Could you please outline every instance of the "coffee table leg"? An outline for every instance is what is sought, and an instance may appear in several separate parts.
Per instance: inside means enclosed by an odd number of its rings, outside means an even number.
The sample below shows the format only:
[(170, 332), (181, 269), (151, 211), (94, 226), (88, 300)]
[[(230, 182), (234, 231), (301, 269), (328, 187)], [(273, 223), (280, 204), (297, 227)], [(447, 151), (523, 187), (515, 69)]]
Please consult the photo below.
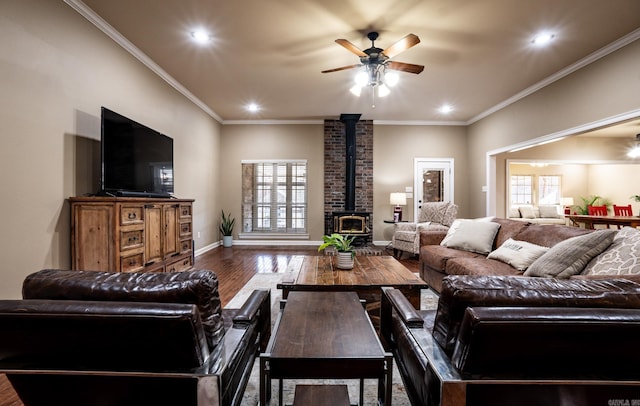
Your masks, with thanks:
[(364, 392), (364, 379), (362, 378), (360, 379), (359, 398), (359, 405), (362, 406), (363, 406)]

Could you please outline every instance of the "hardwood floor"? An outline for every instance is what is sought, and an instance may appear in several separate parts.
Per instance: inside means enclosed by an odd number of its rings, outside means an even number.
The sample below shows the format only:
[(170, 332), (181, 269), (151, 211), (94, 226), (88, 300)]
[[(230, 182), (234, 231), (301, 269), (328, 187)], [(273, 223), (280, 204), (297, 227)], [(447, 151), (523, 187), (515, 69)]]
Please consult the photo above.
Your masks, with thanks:
[[(290, 247), (250, 246), (235, 246), (230, 248), (218, 247), (196, 258), (194, 269), (208, 269), (217, 273), (219, 280), (219, 290), (223, 307), (227, 304), (244, 285), (257, 273), (284, 273), (292, 256), (297, 255), (323, 255), (317, 252), (317, 247)], [(0, 406), (23, 406), (5, 375), (0, 373)], [(410, 257), (406, 253), (400, 261), (412, 272), (418, 272), (418, 257)]]

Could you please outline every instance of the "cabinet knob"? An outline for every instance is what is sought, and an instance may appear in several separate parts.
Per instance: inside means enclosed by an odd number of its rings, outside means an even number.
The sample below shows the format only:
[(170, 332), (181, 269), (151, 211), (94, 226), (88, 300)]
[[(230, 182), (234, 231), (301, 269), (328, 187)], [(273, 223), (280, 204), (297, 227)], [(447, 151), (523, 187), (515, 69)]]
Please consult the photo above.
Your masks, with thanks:
[(129, 219), (131, 220), (136, 219), (137, 216), (136, 215), (134, 212), (129, 212), (128, 216), (128, 220)]

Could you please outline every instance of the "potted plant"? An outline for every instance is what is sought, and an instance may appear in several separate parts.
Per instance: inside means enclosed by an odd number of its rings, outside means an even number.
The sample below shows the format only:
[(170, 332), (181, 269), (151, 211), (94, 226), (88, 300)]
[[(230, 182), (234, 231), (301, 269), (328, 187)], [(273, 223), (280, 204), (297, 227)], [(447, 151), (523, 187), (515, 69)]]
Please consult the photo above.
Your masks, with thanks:
[(606, 206), (608, 210), (612, 204), (610, 200), (596, 195), (592, 195), (587, 197), (579, 197), (583, 204), (578, 204), (574, 206), (576, 209), (576, 213), (582, 215), (589, 215), (588, 208), (590, 206)]
[(224, 210), (222, 210), (221, 221), (219, 229), (223, 237), (223, 247), (231, 247), (233, 239), (233, 230), (235, 223), (235, 218), (232, 218), (230, 213), (227, 215), (225, 215)]
[(336, 248), (337, 262), (336, 266), (340, 269), (352, 269), (354, 265), (355, 249), (353, 245), (354, 237), (345, 236), (335, 233), (330, 235), (324, 235), (323, 238), (324, 243), (318, 247), (318, 251), (321, 251), (330, 246)]

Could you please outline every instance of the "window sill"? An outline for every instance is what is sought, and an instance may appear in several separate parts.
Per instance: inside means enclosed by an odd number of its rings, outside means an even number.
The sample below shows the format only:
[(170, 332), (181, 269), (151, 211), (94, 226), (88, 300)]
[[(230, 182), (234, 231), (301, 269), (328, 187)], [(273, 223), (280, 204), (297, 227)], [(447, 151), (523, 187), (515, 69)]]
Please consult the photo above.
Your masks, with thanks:
[(266, 233), (256, 232), (254, 233), (239, 233), (239, 239), (245, 239), (276, 240), (309, 240), (309, 233)]

